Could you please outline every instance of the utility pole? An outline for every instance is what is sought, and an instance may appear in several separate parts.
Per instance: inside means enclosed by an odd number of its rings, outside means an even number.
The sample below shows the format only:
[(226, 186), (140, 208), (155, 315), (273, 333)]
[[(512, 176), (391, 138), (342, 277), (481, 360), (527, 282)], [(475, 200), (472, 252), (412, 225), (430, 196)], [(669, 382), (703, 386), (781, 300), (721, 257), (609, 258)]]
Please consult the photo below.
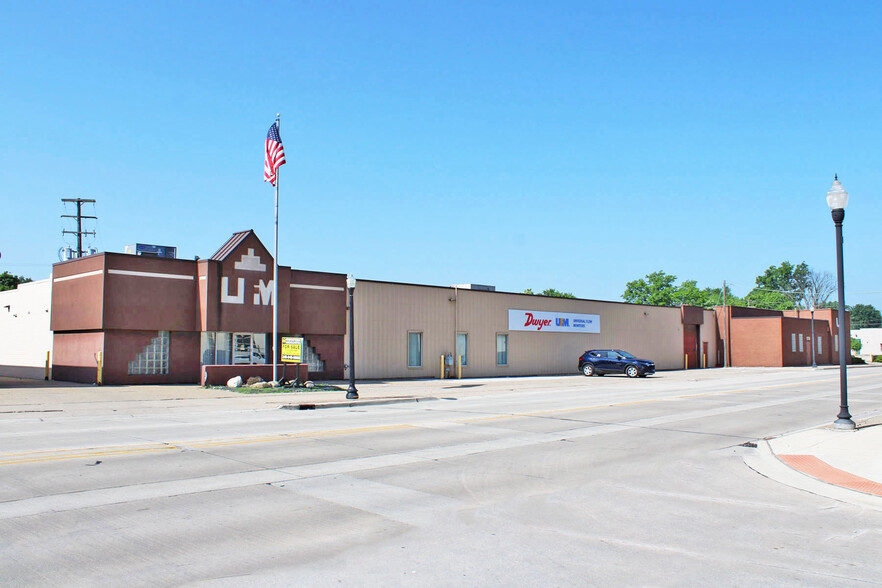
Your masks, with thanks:
[(724, 279), (723, 284), (723, 304), (724, 308), (725, 336), (723, 339), (724, 363), (724, 367), (729, 367), (728, 353), (729, 323), (729, 311), (727, 305), (727, 292), (726, 283)]
[(76, 203), (77, 211), (77, 215), (62, 215), (62, 218), (76, 218), (77, 222), (77, 231), (71, 231), (63, 230), (63, 234), (73, 234), (77, 235), (77, 258), (83, 257), (83, 250), (82, 239), (83, 235), (96, 235), (95, 231), (84, 231), (82, 228), (82, 219), (97, 219), (97, 216), (86, 216), (82, 215), (82, 203), (95, 203), (95, 199), (85, 199), (77, 198), (75, 199), (62, 199), (62, 202), (67, 203), (67, 202)]

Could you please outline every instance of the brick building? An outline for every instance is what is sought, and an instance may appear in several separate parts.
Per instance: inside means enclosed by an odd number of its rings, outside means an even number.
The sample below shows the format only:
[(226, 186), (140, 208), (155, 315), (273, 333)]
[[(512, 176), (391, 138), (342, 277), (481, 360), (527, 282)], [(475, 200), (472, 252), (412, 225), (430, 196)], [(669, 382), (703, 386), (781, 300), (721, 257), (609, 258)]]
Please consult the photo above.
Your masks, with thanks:
[[(202, 365), (265, 365), (272, 355), (272, 308), (273, 258), (252, 231), (236, 232), (210, 259), (182, 260), (104, 252), (54, 265), (52, 284), (51, 327), (53, 334), (53, 379), (86, 382), (95, 381), (98, 353), (103, 359), (105, 384), (201, 382)], [(346, 329), (345, 275), (297, 270), (279, 266), (279, 334), (304, 337), (309, 370), (328, 378), (343, 378), (343, 339)], [(271, 364), (258, 372), (264, 376), (271, 372)]]

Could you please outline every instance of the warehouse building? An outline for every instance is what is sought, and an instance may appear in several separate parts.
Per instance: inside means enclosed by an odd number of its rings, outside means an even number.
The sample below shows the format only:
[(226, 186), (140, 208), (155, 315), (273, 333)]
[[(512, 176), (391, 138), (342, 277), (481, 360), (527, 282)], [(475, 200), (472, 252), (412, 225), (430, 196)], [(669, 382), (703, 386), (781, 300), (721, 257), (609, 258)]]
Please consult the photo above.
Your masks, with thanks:
[[(359, 279), (353, 289), (355, 361), (357, 379), (524, 376), (577, 373), (578, 358), (586, 349), (622, 349), (655, 362), (659, 370), (688, 369), (729, 365), (811, 365), (812, 343), (818, 364), (835, 363), (839, 353), (835, 311), (815, 311), (813, 340), (808, 311), (769, 311), (731, 307), (708, 310), (695, 307), (663, 307), (584, 299), (567, 299), (496, 291), (494, 287), (472, 284), (436, 286)], [(0, 354), (0, 375), (40, 376), (50, 354), (53, 380), (112, 383), (221, 383), (233, 375), (272, 376), (273, 258), (252, 230), (235, 233), (208, 259), (185, 260), (159, 256), (148, 247), (139, 255), (106, 252), (55, 264), (51, 280), (24, 285), (12, 293), (1, 293), (9, 303), (0, 317), (9, 341), (27, 341)], [(349, 338), (347, 282), (345, 274), (298, 270), (279, 265), (278, 329), (280, 337), (303, 337), (303, 365), (280, 364), (279, 376), (329, 380), (349, 378)]]

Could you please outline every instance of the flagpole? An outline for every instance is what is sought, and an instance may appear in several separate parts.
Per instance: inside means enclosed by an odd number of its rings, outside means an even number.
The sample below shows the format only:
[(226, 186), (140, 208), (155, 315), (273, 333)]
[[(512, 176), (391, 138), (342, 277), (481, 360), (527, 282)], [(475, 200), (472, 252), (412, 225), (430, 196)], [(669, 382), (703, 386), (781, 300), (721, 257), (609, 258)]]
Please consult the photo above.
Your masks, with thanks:
[[(273, 382), (278, 382), (277, 375), (277, 362), (279, 355), (278, 351), (279, 347), (278, 328), (278, 306), (277, 308), (278, 294), (278, 226), (279, 196), (279, 174), (280, 170), (276, 168), (275, 187), (275, 224), (274, 247), (274, 267), (273, 312), (273, 374), (272, 378)], [(280, 131), (280, 114), (277, 112), (276, 124)]]

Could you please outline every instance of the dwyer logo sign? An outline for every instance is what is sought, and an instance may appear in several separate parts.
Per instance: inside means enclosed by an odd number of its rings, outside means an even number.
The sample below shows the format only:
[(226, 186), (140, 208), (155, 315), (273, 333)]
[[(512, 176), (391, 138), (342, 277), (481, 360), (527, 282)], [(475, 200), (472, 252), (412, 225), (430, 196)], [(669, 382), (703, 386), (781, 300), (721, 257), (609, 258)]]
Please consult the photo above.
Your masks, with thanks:
[(514, 331), (557, 332), (584, 333), (600, 333), (600, 319), (599, 315), (526, 310), (509, 309), (509, 321), (508, 330)]
[[(221, 303), (245, 304), (245, 277), (236, 278), (236, 289), (231, 293), (230, 279), (225, 276), (221, 278)], [(241, 271), (266, 272), (266, 265), (261, 262), (259, 256), (254, 255), (254, 250), (249, 248), (247, 254), (243, 254), (239, 261), (235, 262), (234, 268)], [(261, 278), (258, 284), (254, 285), (255, 290), (252, 297), (253, 304), (257, 306), (262, 305), (267, 306), (272, 304), (272, 298), (274, 281), (270, 279), (267, 284)]]

